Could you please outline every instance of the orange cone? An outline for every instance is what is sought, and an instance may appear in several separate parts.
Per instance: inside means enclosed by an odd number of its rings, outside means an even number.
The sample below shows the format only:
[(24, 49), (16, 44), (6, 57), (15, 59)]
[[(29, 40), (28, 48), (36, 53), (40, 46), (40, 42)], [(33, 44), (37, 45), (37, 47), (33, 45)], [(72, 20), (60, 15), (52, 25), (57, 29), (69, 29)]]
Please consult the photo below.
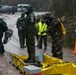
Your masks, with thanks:
[(74, 51), (73, 51), (76, 55), (76, 41), (75, 44)]

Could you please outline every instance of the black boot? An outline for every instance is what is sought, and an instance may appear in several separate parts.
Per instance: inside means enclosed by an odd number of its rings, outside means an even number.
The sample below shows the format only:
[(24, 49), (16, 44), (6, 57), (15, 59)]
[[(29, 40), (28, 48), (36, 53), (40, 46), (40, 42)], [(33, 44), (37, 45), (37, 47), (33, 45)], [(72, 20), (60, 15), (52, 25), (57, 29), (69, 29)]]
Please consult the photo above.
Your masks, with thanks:
[(31, 58), (27, 58), (27, 59), (23, 61), (26, 63), (28, 63), (28, 60), (29, 62)]
[(47, 50), (47, 47), (44, 47), (44, 50)]
[(19, 46), (22, 48), (26, 48), (26, 46)]
[(27, 63), (35, 63), (35, 60), (34, 59), (30, 59)]

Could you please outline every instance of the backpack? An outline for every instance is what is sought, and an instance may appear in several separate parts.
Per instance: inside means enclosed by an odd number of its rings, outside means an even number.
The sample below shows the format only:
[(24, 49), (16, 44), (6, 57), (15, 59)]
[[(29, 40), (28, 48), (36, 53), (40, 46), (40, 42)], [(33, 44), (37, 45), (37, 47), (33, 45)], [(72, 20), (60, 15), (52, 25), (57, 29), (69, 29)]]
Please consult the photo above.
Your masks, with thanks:
[(63, 24), (61, 23), (59, 17), (58, 20), (61, 25), (61, 31), (64, 36), (66, 35), (66, 30)]

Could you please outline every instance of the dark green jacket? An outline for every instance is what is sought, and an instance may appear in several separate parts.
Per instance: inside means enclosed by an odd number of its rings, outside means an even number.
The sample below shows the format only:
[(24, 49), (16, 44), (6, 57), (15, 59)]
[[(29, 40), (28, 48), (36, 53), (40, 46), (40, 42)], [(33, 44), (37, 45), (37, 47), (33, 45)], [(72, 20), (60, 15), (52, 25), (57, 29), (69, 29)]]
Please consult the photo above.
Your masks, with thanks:
[(26, 16), (25, 25), (26, 34), (32, 34), (30, 35), (35, 34), (35, 16), (33, 12), (31, 13), (30, 14)]
[(3, 36), (3, 33), (8, 30), (7, 24), (3, 21), (4, 20), (0, 18), (0, 40)]
[(16, 23), (16, 27), (19, 29), (20, 25), (24, 30), (25, 26), (25, 18), (20, 18), (22, 17), (18, 18), (18, 19)]
[(0, 18), (0, 54), (3, 53), (4, 53), (5, 49), (4, 51), (4, 47), (2, 41), (3, 33), (8, 30), (7, 24), (4, 22), (2, 18)]

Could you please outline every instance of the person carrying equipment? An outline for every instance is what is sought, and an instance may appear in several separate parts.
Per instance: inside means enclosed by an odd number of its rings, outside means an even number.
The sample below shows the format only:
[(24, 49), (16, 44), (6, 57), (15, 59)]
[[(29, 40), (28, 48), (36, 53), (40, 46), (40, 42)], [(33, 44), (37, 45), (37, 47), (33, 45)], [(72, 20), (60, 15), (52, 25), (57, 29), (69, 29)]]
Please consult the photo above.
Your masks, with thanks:
[(62, 28), (61, 23), (57, 17), (52, 17), (49, 15), (45, 15), (46, 23), (48, 25), (47, 34), (48, 32), (52, 39), (52, 51), (51, 49), (52, 55), (53, 57), (57, 57), (58, 58), (63, 59), (63, 54), (62, 47), (62, 43), (61, 39), (62, 41), (62, 36), (65, 35), (66, 33), (65, 31), (65, 34), (63, 34), (63, 32)]
[[(39, 35), (38, 47), (37, 45), (38, 49), (41, 49), (42, 47), (42, 40), (44, 43), (44, 50), (48, 49), (47, 48), (47, 33), (43, 31), (47, 31), (47, 24), (45, 22), (44, 16), (43, 14), (40, 22), (38, 22), (38, 37)], [(43, 32), (44, 32), (44, 33), (43, 34)]]
[(8, 28), (6, 22), (5, 23), (1, 17), (0, 20), (0, 55), (3, 55), (4, 51), (5, 52), (3, 43), (2, 42), (3, 35), (5, 32), (6, 30), (7, 32)]

